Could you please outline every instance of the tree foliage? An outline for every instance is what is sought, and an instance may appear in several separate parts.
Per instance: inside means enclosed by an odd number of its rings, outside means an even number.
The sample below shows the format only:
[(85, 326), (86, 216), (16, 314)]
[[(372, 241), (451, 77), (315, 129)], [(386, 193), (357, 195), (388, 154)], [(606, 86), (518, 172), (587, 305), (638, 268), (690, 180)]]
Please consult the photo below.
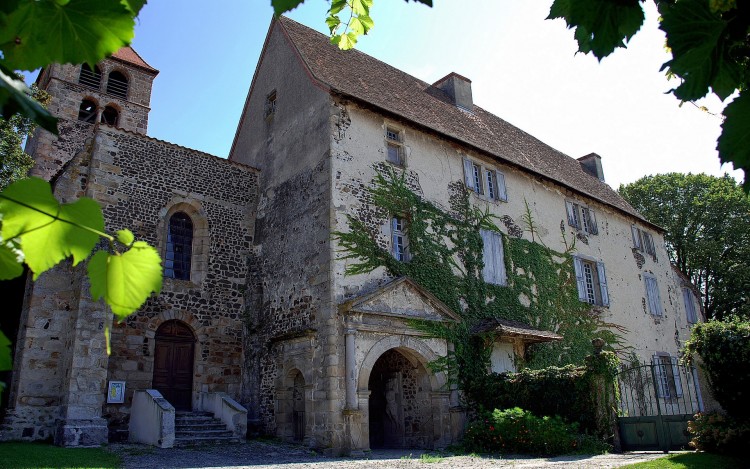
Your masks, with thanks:
[[(33, 161), (30, 155), (23, 151), (22, 146), (24, 139), (30, 136), (36, 127), (35, 123), (32, 119), (21, 114), (15, 114), (7, 119), (0, 117), (0, 192), (11, 183), (26, 176), (33, 165)], [(41, 106), (47, 107), (50, 97), (45, 91), (32, 85), (31, 91), (33, 97)]]
[(730, 314), (737, 314), (750, 318), (750, 199), (732, 178), (726, 175), (722, 178), (700, 174), (670, 173), (644, 177), (633, 183), (619, 186), (619, 193), (647, 218), (656, 224), (666, 229), (665, 240), (670, 259), (701, 291), (701, 300), (708, 317), (720, 319)]
[(727, 321), (710, 321), (706, 323), (697, 324), (692, 330), (690, 339), (686, 342), (684, 351), (688, 361), (692, 361), (697, 354), (701, 359), (700, 365), (705, 370), (713, 396), (731, 417), (750, 423), (750, 401), (748, 397), (750, 393), (750, 322), (735, 317)]

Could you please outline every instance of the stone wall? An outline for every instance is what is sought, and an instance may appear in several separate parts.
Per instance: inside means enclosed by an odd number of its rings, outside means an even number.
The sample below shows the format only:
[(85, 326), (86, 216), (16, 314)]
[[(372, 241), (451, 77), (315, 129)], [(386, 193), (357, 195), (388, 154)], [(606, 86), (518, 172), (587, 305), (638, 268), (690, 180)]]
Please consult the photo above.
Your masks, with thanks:
[[(245, 347), (248, 376), (246, 400), (254, 430), (286, 437), (290, 436), (287, 414), (278, 402), (278, 396), (285, 395), (289, 373), (297, 369), (303, 372), (311, 405), (306, 411), (307, 427), (305, 442), (313, 446), (340, 448), (343, 434), (340, 409), (343, 405), (343, 383), (334, 377), (343, 375), (343, 365), (336, 344), (340, 341), (341, 325), (330, 297), (330, 172), (329, 149), (330, 127), (330, 97), (313, 83), (278, 24), (270, 32), (247, 98), (229, 160), (250, 164), (262, 171), (261, 199), (256, 224), (256, 252), (251, 261), (253, 280), (248, 289), (249, 314), (252, 330)], [(267, 115), (267, 98), (273, 94), (275, 98), (274, 112)]]
[[(409, 188), (447, 211), (456, 189), (464, 184), (463, 158), (469, 158), (476, 163), (504, 172), (509, 200), (503, 203), (471, 192), (471, 202), (482, 211), (486, 209), (497, 217), (496, 223), (507, 236), (531, 238), (528, 232), (523, 232), (526, 203), (537, 226), (536, 238), (555, 250), (565, 251), (561, 235), (561, 225), (569, 242), (576, 241), (575, 254), (605, 263), (610, 306), (593, 308), (603, 321), (620, 325), (626, 329), (625, 342), (634, 348), (642, 359), (649, 359), (655, 352), (666, 352), (677, 357), (681, 344), (690, 336), (679, 286), (674, 278), (661, 233), (639, 221), (595, 200), (552, 182), (534, 176), (436, 135), (341, 99), (336, 104), (335, 120), (347, 123), (337, 127), (340, 132), (331, 139), (334, 182), (333, 202), (335, 221), (333, 230), (348, 231), (347, 216), (354, 214), (367, 223), (383, 248), (390, 249), (390, 215), (375, 207), (365, 189), (370, 186), (378, 170), (388, 167), (405, 174)], [(333, 266), (334, 296), (339, 302), (375, 289), (390, 278), (381, 267), (368, 274), (349, 276), (344, 273), (348, 264), (357, 261), (337, 258)], [(587, 235), (568, 226), (565, 200), (571, 200), (594, 209), (599, 229), (599, 235)], [(405, 163), (403, 168), (387, 162), (385, 135), (386, 126), (400, 131), (404, 147)], [(645, 307), (644, 273), (657, 277), (663, 315), (654, 317)], [(652, 234), (657, 252), (656, 260), (633, 248), (631, 223)], [(341, 248), (334, 242), (334, 252)]]
[[(85, 194), (101, 203), (108, 232), (129, 228), (135, 235), (165, 253), (167, 220), (177, 209), (188, 214), (194, 223), (193, 264), (190, 281), (165, 278), (162, 294), (150, 298), (142, 309), (123, 321), (112, 323), (112, 316), (102, 302), (91, 302), (83, 265), (74, 269), (65, 263), (46, 273), (31, 285), (18, 342), (11, 405), (2, 438), (46, 439), (57, 431), (57, 442), (67, 445), (97, 445), (107, 440), (107, 424), (113, 438), (126, 428), (133, 391), (152, 387), (155, 330), (164, 322), (175, 318), (188, 324), (196, 338), (192, 397), (193, 407), (198, 407), (203, 392), (225, 392), (239, 401), (242, 384), (243, 343), (246, 313), (244, 291), (248, 278), (248, 259), (254, 239), (255, 217), (259, 174), (256, 169), (199, 152), (102, 125), (56, 180), (55, 193), (60, 200), (71, 201)], [(125, 404), (104, 404), (108, 380), (126, 381)], [(107, 357), (103, 330), (111, 329), (111, 355)], [(76, 128), (77, 123), (62, 119), (60, 128)]]

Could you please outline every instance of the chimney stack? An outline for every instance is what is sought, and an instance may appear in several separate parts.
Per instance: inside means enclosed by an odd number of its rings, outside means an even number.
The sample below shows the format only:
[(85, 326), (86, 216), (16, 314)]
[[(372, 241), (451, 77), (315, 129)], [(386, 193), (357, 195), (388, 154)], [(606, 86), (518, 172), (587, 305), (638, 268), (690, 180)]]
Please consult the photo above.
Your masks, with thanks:
[(577, 158), (584, 172), (592, 176), (597, 178), (603, 182), (605, 181), (601, 162), (601, 157), (595, 153), (591, 153), (587, 155), (579, 158)]
[(471, 80), (456, 73), (453, 72), (434, 83), (433, 86), (445, 92), (456, 106), (469, 111), (473, 111), (473, 101), (471, 87)]

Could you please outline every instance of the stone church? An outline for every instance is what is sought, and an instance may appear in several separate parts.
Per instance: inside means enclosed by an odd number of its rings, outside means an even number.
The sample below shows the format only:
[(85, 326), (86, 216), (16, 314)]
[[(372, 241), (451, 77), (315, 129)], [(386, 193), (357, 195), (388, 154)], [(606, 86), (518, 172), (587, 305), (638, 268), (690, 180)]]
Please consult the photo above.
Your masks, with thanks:
[[(628, 345), (642, 357), (675, 356), (700, 314), (690, 285), (670, 267), (661, 229), (642, 217), (605, 182), (601, 158), (594, 153), (574, 160), (473, 103), (470, 80), (453, 72), (431, 85), (358, 51), (343, 52), (330, 45), (327, 37), (285, 17), (271, 23), (227, 160), (147, 136), (150, 93), (158, 72), (128, 46), (96, 66), (54, 65), (43, 69), (36, 83), (52, 95), (51, 112), (60, 118), (58, 137), (40, 130), (26, 144), (36, 163), (32, 173), (51, 181), (60, 201), (89, 196), (102, 205), (108, 231), (127, 228), (159, 250), (164, 260), (164, 288), (135, 314), (118, 323), (102, 302), (92, 302), (83, 269), (63, 264), (27, 283), (13, 332), (14, 362), (0, 438), (56, 441), (59, 445), (88, 446), (125, 439), (169, 447), (185, 439), (179, 423), (188, 416), (217, 420), (222, 430), (204, 438), (243, 437), (246, 432), (261, 432), (339, 454), (356, 454), (378, 447), (440, 448), (457, 441), (465, 422), (459, 392), (427, 365), (450, 352), (452, 344), (414, 327), (413, 319), (449, 323), (462, 317), (411, 278), (391, 276), (384, 268), (350, 276), (334, 232), (347, 232), (349, 215), (366, 219), (381, 247), (403, 262), (409, 262), (408, 223), (399, 213), (384, 214), (373, 205), (365, 190), (384, 166), (403, 175), (415, 193), (444, 208), (456, 190), (469, 190), (471, 203), (503, 220), (502, 233), (484, 232), (485, 281), (501, 285), (506, 281), (503, 239), (528, 236), (519, 228), (528, 205), (539, 225), (538, 234), (549, 247), (562, 251), (560, 227), (579, 239), (574, 262), (579, 297), (606, 321), (622, 327)], [(561, 339), (556, 333), (500, 319), (493, 324), (492, 371), (513, 370), (528, 344)], [(107, 351), (104, 330), (110, 331), (111, 352)]]

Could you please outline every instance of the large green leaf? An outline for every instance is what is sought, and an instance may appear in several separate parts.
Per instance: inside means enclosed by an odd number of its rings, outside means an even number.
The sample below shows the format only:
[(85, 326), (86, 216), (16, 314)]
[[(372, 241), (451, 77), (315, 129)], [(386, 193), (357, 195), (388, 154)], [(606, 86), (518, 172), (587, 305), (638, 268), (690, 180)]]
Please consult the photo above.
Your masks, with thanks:
[(72, 255), (74, 265), (85, 259), (94, 247), (104, 227), (104, 222), (100, 206), (93, 199), (83, 198), (71, 204), (61, 204), (55, 199), (47, 182), (38, 178), (29, 178), (11, 184), (0, 195), (0, 214), (2, 214), (2, 238), (6, 240), (18, 238), (26, 262), (34, 274), (34, 280), (41, 273), (52, 267), (62, 260)]
[(0, 16), (0, 46), (6, 67), (15, 70), (33, 70), (54, 63), (96, 63), (106, 56), (112, 54), (132, 40), (134, 32), (134, 14), (130, 8), (138, 8), (138, 0), (127, 4), (117, 0), (27, 0), (19, 3), (18, 7), (6, 15)]
[(131, 249), (122, 254), (117, 253), (111, 254), (101, 250), (95, 253), (89, 262), (88, 267), (92, 298), (96, 300), (103, 297), (106, 302), (117, 316), (124, 317), (136, 311), (146, 300), (152, 292), (160, 293), (162, 285), (161, 259), (157, 251), (146, 243), (142, 241), (138, 241), (133, 244)]
[(303, 0), (271, 0), (271, 4), (274, 9), (274, 14), (276, 17), (280, 16), (285, 13), (292, 10), (305, 1)]
[(673, 59), (664, 64), (663, 68), (669, 67), (670, 71), (683, 80), (682, 84), (672, 91), (680, 100), (691, 101), (705, 96), (711, 86), (715, 85), (714, 90), (723, 100), (736, 89), (740, 82), (741, 74), (727, 53), (724, 34), (728, 25), (719, 14), (712, 12), (706, 0), (682, 0), (673, 5), (661, 8), (663, 17), (660, 27), (667, 35), (667, 44), (671, 50)]
[(12, 249), (5, 244), (0, 244), (0, 280), (6, 280), (18, 277), (23, 273), (23, 268), (21, 263), (18, 258), (18, 252)]
[(745, 175), (744, 188), (746, 192), (750, 191), (750, 137), (750, 92), (745, 90), (724, 109), (725, 120), (722, 126), (722, 133), (718, 140), (717, 149), (722, 163), (732, 163), (735, 169), (742, 169)]
[(555, 0), (552, 5), (547, 19), (564, 18), (569, 28), (576, 28), (574, 35), (579, 45), (579, 51), (586, 53), (592, 52), (599, 60), (611, 54), (617, 47), (625, 47), (625, 43), (640, 29), (644, 20), (644, 13), (639, 0)]
[(12, 368), (12, 364), (11, 341), (6, 337), (2, 331), (0, 331), (0, 371), (10, 370)]
[(9, 120), (14, 114), (18, 113), (33, 120), (43, 128), (55, 134), (58, 134), (57, 125), (57, 118), (51, 115), (47, 110), (31, 97), (31, 90), (26, 86), (24, 82), (15, 78), (10, 70), (4, 67), (0, 63), (0, 106), (2, 117)]

